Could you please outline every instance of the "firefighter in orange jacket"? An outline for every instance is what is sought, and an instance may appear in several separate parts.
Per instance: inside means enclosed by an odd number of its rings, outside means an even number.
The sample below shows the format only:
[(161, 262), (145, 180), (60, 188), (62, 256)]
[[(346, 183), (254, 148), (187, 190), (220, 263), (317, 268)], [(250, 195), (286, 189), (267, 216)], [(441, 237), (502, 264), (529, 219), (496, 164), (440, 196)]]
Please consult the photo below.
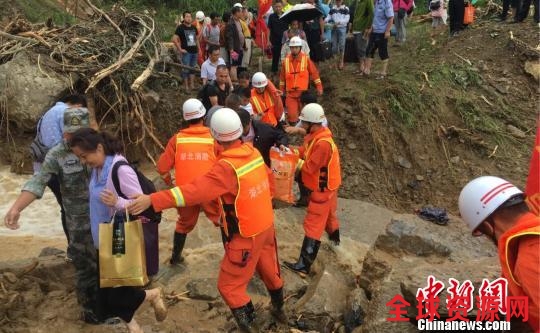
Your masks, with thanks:
[(301, 126), (305, 129), (307, 134), (304, 140), (304, 144), (299, 151), (300, 157), (304, 159), (299, 165), (304, 186), (310, 191), (307, 213), (304, 222), (304, 228), (305, 234), (299, 258), (296, 263), (284, 262), (288, 268), (303, 275), (307, 275), (317, 255), (320, 245), (320, 238), (325, 230), (328, 234), (330, 240), (336, 245), (340, 244), (339, 223), (337, 216), (337, 195), (338, 189), (341, 184), (340, 159), (338, 150), (333, 140), (331, 131), (322, 125), (325, 118), (323, 107), (316, 103), (310, 103), (305, 106), (300, 114)]
[(246, 332), (258, 332), (254, 320), (255, 315), (253, 305), (246, 291), (248, 283), (256, 270), (270, 293), (272, 305), (272, 314), (280, 321), (287, 320), (283, 310), (283, 285), (277, 259), (277, 246), (273, 221), (273, 214), (268, 174), (268, 170), (259, 152), (250, 143), (242, 143), (239, 139), (244, 129), (236, 112), (228, 108), (222, 108), (214, 113), (211, 119), (211, 131), (213, 136), (223, 147), (224, 151), (219, 155), (216, 163), (209, 172), (189, 183), (178, 186), (169, 190), (139, 196), (130, 207), (130, 211), (135, 214), (143, 211), (151, 205), (158, 211), (168, 208), (199, 204), (218, 198), (223, 209), (222, 230), (225, 241), (225, 255), (222, 261), (218, 278), (218, 288), (223, 298), (231, 310), (240, 328)]
[(280, 90), (286, 91), (285, 104), (287, 111), (287, 120), (290, 125), (295, 125), (298, 121), (298, 114), (300, 110), (300, 97), (303, 91), (308, 91), (309, 79), (311, 78), (316, 88), (318, 95), (322, 95), (323, 91), (322, 83), (316, 65), (310, 60), (308, 56), (301, 51), (302, 41), (298, 36), (290, 38), (289, 45), (291, 52), (283, 61), (280, 76)]
[[(498, 252), (502, 270), (502, 277), (508, 280), (508, 291), (510, 296), (528, 296), (528, 325), (536, 332), (540, 332), (540, 217), (531, 213), (526, 205), (523, 192), (507, 181), (498, 177), (484, 176), (475, 179), (468, 183), (462, 190), (459, 197), (459, 208), (461, 216), (464, 221), (472, 231), (473, 236), (487, 235), (498, 247)], [(519, 322), (524, 318), (518, 318)]]
[[(202, 124), (207, 111), (199, 99), (187, 99), (183, 105), (183, 118), (189, 123), (189, 127), (181, 130), (170, 139), (164, 152), (160, 157), (157, 163), (157, 171), (168, 185), (172, 185), (170, 172), (174, 167), (176, 185), (183, 185), (208, 172), (216, 161), (216, 156), (220, 148), (213, 138), (209, 129)], [(199, 205), (177, 208), (178, 216), (173, 241), (172, 255), (170, 261), (171, 266), (183, 262), (182, 252), (188, 233), (192, 231), (197, 222), (201, 207), (206, 215), (215, 225), (219, 225), (220, 210), (217, 200), (203, 202)]]
[(250, 102), (253, 108), (253, 114), (255, 115), (255, 119), (268, 124), (273, 127), (277, 126), (283, 114), (283, 104), (281, 98), (281, 92), (276, 89), (272, 82), (269, 82), (265, 74), (261, 72), (256, 72), (252, 78), (252, 85)]

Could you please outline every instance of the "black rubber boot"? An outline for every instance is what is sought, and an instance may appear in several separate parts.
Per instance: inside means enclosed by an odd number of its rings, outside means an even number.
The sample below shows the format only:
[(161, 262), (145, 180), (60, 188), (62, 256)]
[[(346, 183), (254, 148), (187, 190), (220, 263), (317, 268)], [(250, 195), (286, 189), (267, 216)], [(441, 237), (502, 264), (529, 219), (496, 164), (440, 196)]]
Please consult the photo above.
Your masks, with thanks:
[(321, 242), (317, 240), (308, 237), (304, 237), (303, 243), (298, 261), (295, 263), (286, 262), (284, 263), (288, 268), (301, 274), (308, 275), (311, 267), (316, 258)]
[(337, 230), (336, 230), (330, 234), (329, 235), (329, 240), (332, 241), (335, 246), (338, 246), (340, 243), (340, 233), (338, 228)]
[(255, 323), (255, 311), (251, 301), (240, 308), (232, 309), (231, 310), (241, 332), (250, 333), (258, 333), (259, 329)]
[(278, 322), (282, 323), (286, 323), (288, 322), (288, 318), (284, 310), (284, 301), (283, 288), (279, 288), (281, 289), (273, 290), (268, 290), (271, 298), (272, 309), (271, 310), (271, 314)]
[(174, 236), (173, 243), (172, 255), (170, 261), (169, 261), (171, 265), (177, 265), (183, 262), (185, 260), (184, 259), (181, 255), (182, 251), (184, 247), (187, 235), (187, 234), (175, 232)]

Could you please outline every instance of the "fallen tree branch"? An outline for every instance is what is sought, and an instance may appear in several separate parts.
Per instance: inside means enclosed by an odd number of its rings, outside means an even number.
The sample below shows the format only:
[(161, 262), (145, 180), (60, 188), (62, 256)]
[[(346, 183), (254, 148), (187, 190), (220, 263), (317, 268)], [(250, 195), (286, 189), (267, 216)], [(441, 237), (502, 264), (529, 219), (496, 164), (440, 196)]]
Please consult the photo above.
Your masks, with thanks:
[(456, 56), (465, 62), (470, 66), (472, 66), (472, 62), (468, 59), (463, 57), (455, 52), (453, 52)]
[(139, 49), (143, 42), (147, 38), (146, 34), (147, 30), (144, 28), (143, 32), (127, 53), (119, 60), (106, 68), (96, 73), (90, 82), (88, 87), (85, 92), (86, 93), (92, 88), (93, 88), (104, 78), (115, 72), (117, 70), (130, 60)]
[(49, 48), (51, 48), (51, 45), (42, 37), (35, 33), (31, 31), (26, 31), (28, 32), (22, 32), (17, 35), (24, 37), (28, 37), (33, 38), (37, 40), (42, 44), (48, 47)]
[(152, 73), (155, 64), (155, 60), (152, 58), (148, 64), (146, 68), (141, 74), (140, 76), (136, 78), (130, 88), (134, 91), (138, 91), (144, 83), (145, 83)]
[(13, 35), (8, 33), (1, 30), (0, 31), (0, 36), (5, 37), (9, 39), (17, 40), (19, 41), (33, 43), (37, 43), (37, 41), (33, 39), (19, 36)]

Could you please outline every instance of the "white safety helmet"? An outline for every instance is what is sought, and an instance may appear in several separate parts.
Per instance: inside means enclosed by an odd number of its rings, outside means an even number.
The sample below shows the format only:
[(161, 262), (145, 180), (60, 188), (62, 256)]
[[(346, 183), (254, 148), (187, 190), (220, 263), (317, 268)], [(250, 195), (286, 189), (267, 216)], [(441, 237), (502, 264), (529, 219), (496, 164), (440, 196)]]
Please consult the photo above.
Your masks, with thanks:
[(268, 84), (268, 80), (266, 76), (263, 72), (257, 72), (253, 75), (252, 80), (252, 86), (256, 88), (262, 88), (267, 86)]
[(243, 131), (243, 127), (240, 119), (237, 113), (233, 110), (229, 108), (222, 108), (214, 112), (211, 119), (210, 126), (212, 136), (218, 141), (225, 142), (229, 142), (233, 141), (237, 139), (242, 135)]
[(302, 47), (302, 39), (296, 35), (289, 40), (289, 47)]
[(324, 111), (321, 105), (316, 103), (310, 103), (306, 105), (305, 105), (301, 111), (299, 118), (302, 121), (313, 123), (323, 123), (326, 117), (325, 116)]
[(236, 3), (233, 5), (233, 9), (235, 7), (243, 8), (242, 4), (240, 3)]
[(492, 176), (483, 176), (470, 181), (462, 190), (459, 197), (459, 209), (461, 217), (473, 233), (477, 227), (496, 210), (502, 205), (510, 199), (523, 194), (523, 192), (506, 180)]
[(206, 110), (204, 106), (200, 100), (194, 98), (190, 98), (183, 103), (183, 117), (185, 120), (189, 120), (201, 118), (205, 116), (206, 112)]
[(199, 22), (204, 20), (205, 19), (205, 15), (204, 12), (200, 11), (197, 11), (195, 15), (196, 20), (199, 21)]

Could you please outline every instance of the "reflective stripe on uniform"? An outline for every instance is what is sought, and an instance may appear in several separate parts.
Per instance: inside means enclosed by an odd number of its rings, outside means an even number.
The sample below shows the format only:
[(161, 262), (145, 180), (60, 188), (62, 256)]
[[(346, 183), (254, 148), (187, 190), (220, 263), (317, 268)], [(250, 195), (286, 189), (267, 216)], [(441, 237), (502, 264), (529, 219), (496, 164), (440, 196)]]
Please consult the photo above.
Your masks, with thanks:
[(261, 156), (243, 166), (237, 169), (237, 173), (238, 177), (239, 177), (243, 176), (261, 166), (264, 165), (264, 161), (262, 157)]
[(213, 145), (214, 143), (214, 139), (212, 138), (206, 138), (186, 137), (178, 137), (176, 143), (179, 144), (199, 143), (200, 144), (208, 144)]
[(171, 189), (170, 190), (170, 191), (175, 201), (176, 206), (179, 207), (184, 207), (186, 206), (184, 198), (182, 193), (179, 187), (175, 187)]

